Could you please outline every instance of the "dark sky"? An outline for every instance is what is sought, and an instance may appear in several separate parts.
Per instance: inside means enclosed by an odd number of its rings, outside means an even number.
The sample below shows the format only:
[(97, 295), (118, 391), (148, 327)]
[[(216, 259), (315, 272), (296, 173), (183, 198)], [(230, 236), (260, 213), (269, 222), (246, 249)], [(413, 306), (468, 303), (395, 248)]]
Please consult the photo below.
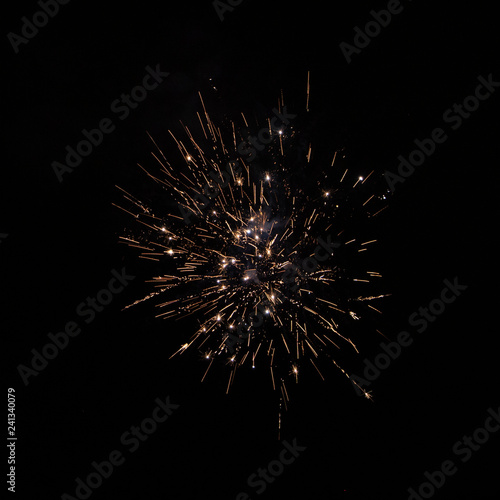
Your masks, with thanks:
[[(500, 82), (497, 17), (491, 5), (453, 3), (449, 6), (405, 0), (384, 28), (347, 61), (339, 45), (343, 42), (353, 45), (356, 26), (363, 32), (374, 11), (388, 9), (385, 1), (341, 3), (244, 0), (220, 20), (211, 1), (114, 3), (70, 1), (29, 39), (19, 42), (24, 23), (42, 9), (35, 1), (17, 1), (4, 18), (4, 41), (7, 51), (3, 113), (7, 138), (1, 176), (1, 238), (2, 330), (7, 343), (7, 386), (16, 389), (16, 495), (21, 498), (59, 498), (66, 493), (76, 498), (76, 481), (94, 471), (91, 463), (107, 460), (115, 449), (126, 459), (88, 498), (95, 499), (125, 496), (152, 499), (235, 499), (240, 491), (252, 498), (403, 500), (449, 458), (458, 468), (433, 495), (443, 499), (497, 499), (500, 432), (493, 432), (465, 464), (453, 450), (455, 444), (484, 425), (489, 409), (499, 410), (497, 229), (500, 86), (490, 83), (477, 108), (458, 120), (456, 111), (445, 113), (474, 94), (481, 79)], [(155, 189), (138, 174), (136, 164), (149, 161), (151, 146), (147, 131), (175, 155), (167, 130), (194, 119), (200, 90), (218, 114), (267, 113), (275, 106), (281, 88), (291, 105), (303, 106), (307, 71), (311, 71), (310, 134), (325, 148), (346, 147), (352, 162), (368, 170), (397, 172), (399, 154), (405, 157), (436, 128), (443, 128), (447, 138), (389, 197), (387, 210), (370, 229), (379, 242), (372, 258), (383, 275), (383, 290), (392, 295), (381, 303), (380, 329), (393, 341), (404, 329), (415, 339), (372, 384), (374, 403), (357, 396), (350, 383), (332, 368), (324, 382), (311, 371), (301, 379), (283, 423), (281, 439), (307, 448), (260, 494), (246, 482), (251, 475), (279, 458), (284, 445), (276, 437), (276, 400), (266, 375), (242, 370), (232, 393), (225, 396), (226, 371), (217, 369), (201, 384), (205, 365), (196, 350), (169, 360), (196, 322), (160, 321), (148, 304), (122, 313), (121, 308), (142, 296), (150, 271), (134, 254), (117, 242), (125, 220), (112, 205), (121, 199), (114, 185)], [(65, 161), (67, 145), (75, 147), (85, 130), (94, 129), (107, 117), (115, 128), (59, 183), (51, 163)], [(112, 271), (124, 268), (136, 278), (87, 325), (76, 313), (77, 305), (108, 285)], [(71, 321), (79, 321), (82, 331), (25, 385), (18, 366), (31, 366), (32, 349), (40, 350)], [(420, 334), (408, 316), (440, 296), (445, 278), (468, 287)], [(133, 452), (122, 436), (154, 413), (157, 398), (168, 398), (180, 407)], [(142, 82), (148, 66), (170, 74), (127, 115), (113, 111), (113, 102)], [(359, 357), (360, 376), (364, 359), (375, 360), (382, 337), (368, 343)]]

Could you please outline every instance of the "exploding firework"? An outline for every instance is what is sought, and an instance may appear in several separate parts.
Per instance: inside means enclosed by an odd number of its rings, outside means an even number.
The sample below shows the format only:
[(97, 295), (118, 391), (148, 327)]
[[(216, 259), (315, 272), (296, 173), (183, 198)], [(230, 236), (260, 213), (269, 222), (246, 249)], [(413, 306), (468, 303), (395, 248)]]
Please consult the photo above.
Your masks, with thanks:
[[(285, 406), (289, 398), (286, 384), (288, 380), (298, 381), (300, 371), (307, 363), (324, 379), (321, 363), (334, 365), (349, 379), (349, 373), (341, 365), (341, 357), (346, 350), (358, 353), (355, 342), (350, 337), (351, 325), (368, 312), (380, 312), (370, 302), (385, 296), (369, 292), (371, 283), (381, 276), (378, 272), (363, 268), (363, 257), (375, 240), (360, 237), (355, 233), (385, 208), (385, 195), (375, 193), (370, 183), (377, 177), (372, 170), (363, 176), (348, 165), (343, 150), (331, 151), (328, 159), (322, 154), (314, 155), (313, 144), (301, 131), (298, 117), (288, 111), (282, 95), (277, 106), (260, 128), (249, 124), (244, 114), (220, 127), (212, 121), (200, 94), (200, 111), (192, 129), (182, 123), (182, 138), (170, 133), (180, 153), (169, 162), (154, 140), (154, 168), (144, 169), (156, 188), (155, 200), (145, 203), (120, 187), (127, 204), (119, 207), (132, 216), (136, 224), (120, 241), (139, 250), (141, 258), (154, 261), (164, 269), (164, 273), (153, 278), (151, 293), (129, 305), (156, 298), (160, 318), (179, 318), (195, 315), (200, 327), (183, 341), (174, 356), (195, 345), (207, 360), (206, 376), (215, 360), (221, 360), (229, 365), (228, 392), (235, 379), (236, 370), (246, 367), (267, 366), (272, 384)], [(305, 109), (309, 112), (309, 82)], [(370, 394), (360, 388), (368, 399)]]

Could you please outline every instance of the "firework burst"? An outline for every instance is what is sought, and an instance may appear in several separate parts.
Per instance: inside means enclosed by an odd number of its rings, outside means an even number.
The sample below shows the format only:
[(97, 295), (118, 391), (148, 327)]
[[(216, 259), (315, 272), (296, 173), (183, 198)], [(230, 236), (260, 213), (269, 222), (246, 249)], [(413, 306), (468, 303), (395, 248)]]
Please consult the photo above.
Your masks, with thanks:
[[(158, 317), (168, 319), (196, 315), (200, 327), (183, 341), (174, 356), (195, 345), (208, 362), (203, 381), (215, 360), (222, 360), (230, 366), (227, 391), (233, 384), (237, 370), (244, 367), (267, 367), (273, 388), (277, 390), (285, 407), (288, 399), (287, 380), (298, 381), (302, 369), (307, 363), (324, 379), (321, 364), (333, 364), (349, 379), (349, 373), (341, 365), (340, 357), (345, 350), (358, 351), (349, 333), (351, 325), (368, 312), (380, 312), (370, 303), (384, 295), (369, 294), (369, 285), (381, 275), (377, 271), (363, 269), (363, 255), (376, 240), (357, 237), (356, 231), (384, 208), (385, 195), (377, 195), (369, 185), (375, 176), (373, 170), (364, 177), (347, 165), (343, 150), (331, 151), (329, 158), (314, 154), (313, 144), (301, 133), (296, 116), (289, 114), (282, 97), (262, 128), (252, 128), (244, 114), (220, 128), (212, 121), (200, 94), (200, 110), (193, 130), (183, 124), (183, 138), (170, 133), (180, 154), (170, 163), (153, 139), (155, 167), (147, 170), (140, 166), (156, 185), (157, 199), (147, 204), (121, 188), (126, 203), (119, 207), (133, 217), (136, 225), (121, 241), (139, 250), (141, 258), (155, 261), (165, 268), (164, 274), (152, 278), (152, 292), (127, 307), (152, 298), (157, 298)], [(309, 111), (309, 84), (305, 109)]]

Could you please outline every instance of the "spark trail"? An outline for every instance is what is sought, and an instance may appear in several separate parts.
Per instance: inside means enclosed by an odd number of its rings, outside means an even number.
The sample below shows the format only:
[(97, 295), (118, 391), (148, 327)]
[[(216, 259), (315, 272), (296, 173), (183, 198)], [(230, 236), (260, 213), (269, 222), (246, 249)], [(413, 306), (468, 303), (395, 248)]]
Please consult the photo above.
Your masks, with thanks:
[[(123, 202), (116, 206), (131, 216), (135, 225), (119, 240), (138, 251), (140, 258), (164, 265), (165, 272), (151, 279), (151, 293), (126, 307), (151, 299), (156, 299), (157, 317), (168, 319), (195, 316), (200, 325), (172, 356), (179, 355), (194, 346), (201, 351), (208, 364), (203, 380), (216, 360), (223, 360), (229, 367), (227, 392), (233, 384), (237, 370), (244, 367), (267, 366), (273, 388), (278, 391), (285, 410), (289, 396), (286, 384), (288, 380), (298, 382), (301, 369), (307, 364), (324, 380), (323, 366), (334, 365), (349, 379), (349, 373), (341, 365), (342, 353), (346, 350), (358, 353), (356, 342), (349, 337), (350, 325), (366, 314), (381, 313), (370, 303), (386, 295), (370, 293), (372, 283), (381, 277), (378, 272), (364, 269), (363, 256), (377, 240), (358, 236), (356, 231), (385, 208), (385, 195), (375, 193), (370, 184), (376, 176), (373, 170), (363, 177), (346, 163), (344, 150), (333, 151), (328, 160), (319, 153), (317, 159), (312, 142), (304, 142), (303, 134), (295, 122), (278, 124), (268, 118), (259, 134), (267, 142), (264, 149), (248, 138), (249, 121), (245, 115), (220, 127), (212, 121), (200, 94), (200, 107), (193, 131), (182, 123), (182, 138), (170, 133), (179, 154), (170, 162), (152, 138), (154, 166), (148, 169), (138, 165), (157, 187), (155, 200), (146, 203), (122, 188)], [(277, 115), (285, 113), (286, 107), (282, 96), (278, 102)], [(309, 74), (306, 107), (309, 112)]]

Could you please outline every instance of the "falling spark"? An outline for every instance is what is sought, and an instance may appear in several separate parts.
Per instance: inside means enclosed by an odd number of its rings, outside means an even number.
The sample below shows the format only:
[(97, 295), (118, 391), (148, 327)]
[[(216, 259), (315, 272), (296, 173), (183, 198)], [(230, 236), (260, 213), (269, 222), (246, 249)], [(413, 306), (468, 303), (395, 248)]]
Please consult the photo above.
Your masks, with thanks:
[[(272, 133), (272, 139), (255, 164), (239, 152), (246, 139), (241, 130), (250, 126), (242, 112), (242, 122), (231, 122), (225, 131), (213, 122), (200, 94), (201, 112), (197, 114), (199, 130), (182, 125), (185, 137), (181, 138), (169, 131), (181, 157), (168, 161), (154, 140), (155, 174), (139, 166), (158, 187), (157, 199), (147, 204), (120, 187), (126, 207), (114, 204), (134, 219), (134, 226), (119, 241), (140, 251), (140, 258), (153, 260), (157, 268), (163, 266), (164, 272), (151, 280), (155, 291), (129, 305), (125, 309), (149, 299), (160, 298), (158, 318), (179, 319), (195, 315), (200, 325), (172, 356), (181, 355), (192, 346), (202, 347), (208, 365), (202, 377), (203, 382), (215, 360), (223, 360), (230, 368), (226, 392), (234, 385), (236, 371), (247, 366), (256, 369), (268, 359), (272, 387), (280, 396), (279, 426), (281, 427), (281, 404), (286, 408), (289, 397), (284, 380), (291, 378), (298, 384), (300, 371), (311, 369), (324, 381), (325, 362), (331, 361), (348, 379), (349, 373), (342, 368), (339, 359), (346, 350), (357, 356), (359, 351), (349, 332), (363, 315), (381, 311), (366, 303), (386, 296), (370, 294), (372, 280), (382, 277), (378, 272), (363, 270), (358, 255), (377, 240), (354, 237), (358, 220), (368, 220), (381, 211), (384, 197), (377, 195), (366, 182), (373, 172), (367, 176), (351, 173), (357, 169), (342, 164), (347, 155), (334, 151), (331, 165), (319, 165), (310, 140), (297, 164), (295, 145), (302, 134), (292, 122)], [(309, 111), (309, 73), (305, 108)], [(279, 105), (284, 110), (284, 99), (281, 95)]]

